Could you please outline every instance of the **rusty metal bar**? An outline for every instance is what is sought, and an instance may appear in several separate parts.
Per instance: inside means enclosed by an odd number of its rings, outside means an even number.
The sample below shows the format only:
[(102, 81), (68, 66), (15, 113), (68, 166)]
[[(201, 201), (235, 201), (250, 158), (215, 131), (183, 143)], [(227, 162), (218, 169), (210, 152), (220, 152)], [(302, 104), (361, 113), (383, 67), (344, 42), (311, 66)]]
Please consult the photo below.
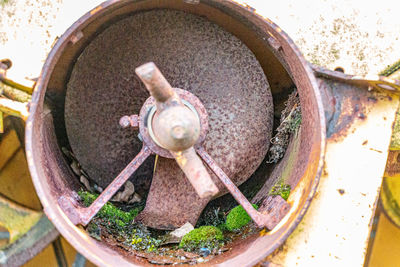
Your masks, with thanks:
[(10, 115), (19, 117), (25, 120), (28, 118), (29, 113), (27, 103), (23, 103), (11, 100), (6, 98), (0, 97), (0, 112), (2, 112)]
[(269, 214), (265, 214), (258, 212), (246, 198), (238, 188), (229, 178), (225, 173), (216, 163), (209, 154), (205, 151), (203, 147), (197, 147), (196, 150), (197, 152), (204, 161), (216, 175), (224, 185), (229, 191), (235, 199), (245, 210), (254, 222), (260, 227), (265, 227), (272, 230), (276, 224)]
[(173, 99), (177, 101), (180, 105), (180, 100), (175, 91), (168, 82), (157, 67), (152, 61), (148, 63), (144, 64), (135, 69), (136, 74), (137, 74), (151, 94), (157, 101), (157, 107), (158, 111), (163, 111), (163, 105), (160, 104), (169, 102)]
[(377, 75), (358, 76), (345, 74), (341, 72), (335, 71), (330, 70), (316, 65), (312, 65), (313, 70), (318, 77), (323, 77), (340, 81), (346, 83), (367, 87), (368, 89), (372, 89), (372, 88), (385, 93), (389, 93), (397, 95), (400, 95), (400, 81), (386, 77)]
[(196, 191), (198, 195), (202, 198), (207, 198), (216, 195), (219, 191), (217, 187), (212, 180), (209, 174), (203, 164), (201, 159), (198, 157), (194, 148), (190, 146), (190, 148), (181, 152), (176, 152), (172, 153), (174, 156), (178, 164), (183, 171), (190, 182)]
[(84, 209), (80, 209), (80, 224), (86, 226), (90, 221), (99, 211), (112, 197), (118, 190), (131, 176), (147, 158), (152, 154), (151, 150), (147, 146), (143, 146), (142, 150), (137, 155), (125, 168), (108, 186), (89, 207)]
[(7, 74), (7, 70), (11, 65), (11, 61), (7, 60), (1, 60), (0, 63), (0, 81), (7, 85), (18, 89), (27, 93), (32, 94), (34, 86), (35, 86), (36, 82), (32, 80), (19, 78), (10, 76), (11, 75)]

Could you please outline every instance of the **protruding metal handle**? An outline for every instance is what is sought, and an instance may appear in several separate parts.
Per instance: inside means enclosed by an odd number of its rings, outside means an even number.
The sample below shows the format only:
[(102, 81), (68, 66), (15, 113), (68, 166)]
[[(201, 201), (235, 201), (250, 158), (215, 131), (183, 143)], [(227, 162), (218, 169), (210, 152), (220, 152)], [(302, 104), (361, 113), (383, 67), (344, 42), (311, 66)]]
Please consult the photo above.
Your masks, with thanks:
[(136, 73), (143, 82), (150, 93), (156, 101), (157, 111), (151, 122), (154, 134), (156, 139), (155, 142), (170, 151), (200, 197), (204, 198), (212, 196), (218, 193), (218, 189), (212, 180), (201, 160), (196, 153), (193, 146), (198, 140), (200, 133), (200, 121), (197, 115), (183, 104), (180, 98), (153, 62), (150, 62), (136, 68)]
[[(13, 97), (10, 97), (11, 99), (4, 97), (0, 97), (0, 133), (3, 133), (4, 128), (3, 119), (5, 114), (19, 117), (26, 121), (29, 114), (28, 107), (28, 103), (17, 102), (19, 101), (23, 101), (14, 96), (16, 95), (26, 94), (20, 91), (28, 92), (28, 95), (32, 93), (35, 83), (34, 81), (26, 79), (16, 79), (11, 77), (7, 74), (7, 70), (12, 66), (12, 62), (8, 59), (2, 59), (0, 62), (0, 82), (1, 82), (9, 86), (14, 87), (13, 91), (15, 91)], [(17, 94), (15, 92), (18, 92)]]
[(323, 67), (312, 65), (312, 67), (316, 75), (316, 76), (323, 77), (340, 81), (346, 83), (367, 87), (369, 89), (375, 89), (382, 92), (398, 95), (400, 95), (400, 81), (386, 77), (376, 75), (358, 76), (345, 74), (341, 72), (329, 70)]
[(32, 80), (28, 79), (23, 79), (15, 77), (11, 77), (7, 72), (7, 71), (11, 66), (12, 65), (11, 61), (7, 59), (4, 59), (0, 61), (0, 81), (4, 83), (5, 84), (25, 92), (32, 94), (33, 90), (34, 87), (36, 82)]
[(178, 105), (182, 104), (179, 97), (166, 79), (157, 67), (153, 62), (149, 62), (136, 68), (135, 71), (136, 73), (145, 85), (150, 94), (155, 98), (158, 112), (162, 112), (165, 108), (170, 107), (174, 104)]
[(19, 117), (23, 119), (24, 120), (26, 120), (29, 114), (27, 103), (23, 103), (11, 100), (6, 98), (0, 97), (0, 112), (3, 112), (10, 115)]

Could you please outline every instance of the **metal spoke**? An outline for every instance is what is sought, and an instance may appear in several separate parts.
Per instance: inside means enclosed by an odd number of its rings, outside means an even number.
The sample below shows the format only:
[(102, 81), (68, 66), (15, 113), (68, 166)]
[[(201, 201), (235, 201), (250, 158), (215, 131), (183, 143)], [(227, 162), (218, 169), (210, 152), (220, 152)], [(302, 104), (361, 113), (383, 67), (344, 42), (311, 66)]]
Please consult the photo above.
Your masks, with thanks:
[(235, 199), (245, 210), (256, 224), (260, 227), (267, 227), (270, 231), (276, 225), (276, 221), (268, 214), (262, 213), (256, 210), (236, 186), (229, 178), (225, 173), (216, 163), (209, 154), (205, 151), (203, 147), (197, 147), (196, 150), (197, 152), (204, 161), (216, 175), (232, 195)]
[(146, 159), (150, 156), (152, 152), (147, 146), (143, 146), (142, 150), (139, 153), (125, 168), (107, 187), (91, 205), (87, 208), (85, 208), (80, 216), (80, 223), (85, 226), (90, 222), (90, 221), (98, 212), (112, 197), (118, 190), (131, 176)]

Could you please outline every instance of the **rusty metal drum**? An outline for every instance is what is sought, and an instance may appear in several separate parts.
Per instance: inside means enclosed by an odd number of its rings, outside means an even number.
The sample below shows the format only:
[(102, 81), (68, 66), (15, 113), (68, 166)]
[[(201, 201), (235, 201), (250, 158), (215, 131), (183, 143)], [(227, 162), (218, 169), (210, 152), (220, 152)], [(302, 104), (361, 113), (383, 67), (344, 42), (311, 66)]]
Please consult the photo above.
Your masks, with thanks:
[[(231, 249), (210, 260), (207, 265), (251, 266), (276, 249), (294, 229), (306, 211), (315, 192), (322, 169), (325, 144), (325, 123), (321, 97), (313, 72), (289, 37), (277, 26), (249, 9), (232, 1), (205, 0), (193, 5), (179, 0), (162, 1), (144, 0), (140, 1), (108, 1), (85, 15), (70, 27), (54, 46), (47, 59), (35, 88), (26, 127), (26, 142), (27, 158), (33, 181), (46, 214), (65, 238), (81, 253), (91, 261), (100, 266), (137, 266), (150, 265), (145, 259), (124, 253), (111, 245), (91, 238), (75, 224), (74, 215), (83, 209), (76, 192), (80, 187), (62, 154), (61, 147), (70, 144), (85, 169), (103, 186), (107, 185), (124, 166), (140, 149), (140, 142), (134, 129), (120, 129), (118, 123), (122, 115), (138, 114), (148, 95), (134, 74), (134, 68), (148, 61), (154, 61), (172, 85), (193, 93), (203, 104), (209, 116), (209, 131), (204, 140), (204, 150), (197, 150), (207, 160), (207, 152), (213, 157), (223, 171), (237, 184), (244, 182), (262, 162), (268, 149), (268, 141), (271, 136), (273, 107), (271, 95), (274, 101), (294, 87), (298, 90), (303, 118), (295, 149), (289, 149), (279, 166), (271, 166), (260, 171), (262, 175), (286, 175), (293, 188), (288, 204), (290, 208), (285, 217), (271, 231), (254, 234), (233, 244)], [(151, 186), (148, 177), (152, 175), (152, 160), (150, 157), (132, 180), (145, 191)], [(179, 168), (169, 168), (171, 158), (158, 163), (168, 171), (159, 173), (160, 178), (179, 172)], [(194, 213), (202, 210), (209, 200), (194, 201), (200, 205)], [(133, 29), (144, 34), (140, 38), (125, 29)], [(223, 186), (215, 179), (222, 193), (226, 192)], [(260, 192), (262, 198), (267, 197), (267, 192)], [(147, 19), (154, 23), (140, 24)], [(146, 150), (146, 158), (150, 153)]]

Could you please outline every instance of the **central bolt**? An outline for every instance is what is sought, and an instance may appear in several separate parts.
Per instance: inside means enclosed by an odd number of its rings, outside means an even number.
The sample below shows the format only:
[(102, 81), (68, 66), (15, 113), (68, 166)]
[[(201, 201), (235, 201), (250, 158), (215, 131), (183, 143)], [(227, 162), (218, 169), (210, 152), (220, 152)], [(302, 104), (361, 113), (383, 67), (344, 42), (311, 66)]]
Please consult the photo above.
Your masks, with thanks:
[(165, 149), (175, 151), (181, 151), (189, 148), (197, 142), (200, 134), (200, 122), (197, 114), (195, 114), (192, 110), (185, 106), (175, 106), (162, 110), (161, 112), (157, 112), (151, 119), (152, 130), (154, 135), (153, 140)]
[(175, 139), (179, 140), (185, 138), (183, 137), (187, 136), (187, 132), (183, 126), (179, 125), (175, 126), (171, 129), (171, 136)]

